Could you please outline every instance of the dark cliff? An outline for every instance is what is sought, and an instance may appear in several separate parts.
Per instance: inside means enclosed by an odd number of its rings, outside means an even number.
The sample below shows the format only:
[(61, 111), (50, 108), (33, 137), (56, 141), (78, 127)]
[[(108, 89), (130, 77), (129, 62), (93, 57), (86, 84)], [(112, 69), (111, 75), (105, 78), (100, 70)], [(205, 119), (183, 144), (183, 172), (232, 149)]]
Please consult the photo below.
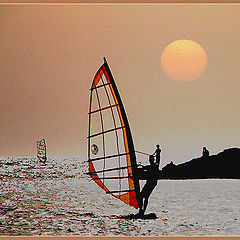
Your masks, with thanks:
[(159, 179), (198, 179), (215, 178), (236, 179), (240, 179), (240, 170), (239, 166), (240, 158), (240, 148), (230, 148), (232, 149), (227, 149), (221, 152), (216, 155), (207, 156), (196, 158), (184, 163), (176, 165), (172, 162), (164, 167), (159, 172)]

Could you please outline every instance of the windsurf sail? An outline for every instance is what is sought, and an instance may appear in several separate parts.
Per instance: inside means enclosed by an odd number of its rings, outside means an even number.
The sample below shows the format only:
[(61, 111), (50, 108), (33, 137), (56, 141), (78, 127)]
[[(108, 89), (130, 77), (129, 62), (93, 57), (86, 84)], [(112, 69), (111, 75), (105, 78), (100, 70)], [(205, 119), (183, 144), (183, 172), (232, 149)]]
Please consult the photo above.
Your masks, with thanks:
[(43, 140), (37, 141), (37, 157), (38, 157), (40, 161), (45, 162), (47, 160), (46, 153), (46, 143), (45, 139), (41, 139)]
[(103, 190), (133, 207), (137, 208), (140, 194), (139, 180), (137, 176), (137, 169), (134, 145), (128, 121), (122, 101), (107, 62), (104, 57), (104, 63), (97, 72), (93, 80), (90, 91), (89, 118), (88, 141), (88, 153), (89, 173), (91, 177)]

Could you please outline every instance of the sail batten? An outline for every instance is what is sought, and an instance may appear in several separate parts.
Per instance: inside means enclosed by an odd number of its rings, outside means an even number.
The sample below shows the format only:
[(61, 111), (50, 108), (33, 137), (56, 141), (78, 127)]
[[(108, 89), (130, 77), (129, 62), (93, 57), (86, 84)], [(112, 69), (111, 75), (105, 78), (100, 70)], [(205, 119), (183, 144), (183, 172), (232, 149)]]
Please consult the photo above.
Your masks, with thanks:
[(105, 193), (117, 193), (130, 192), (134, 192), (136, 190), (123, 190), (119, 191), (109, 191)]
[(101, 111), (111, 108), (118, 106), (118, 104), (114, 104), (116, 105), (112, 105), (96, 110), (88, 113), (91, 114)]
[(98, 70), (94, 77), (90, 91), (89, 117), (88, 142), (88, 151), (89, 173), (92, 178), (102, 189), (133, 207), (137, 208), (140, 190), (139, 189), (139, 181), (136, 175), (136, 159), (134, 147), (129, 125), (125, 111), (116, 85), (106, 60), (105, 60), (103, 65)]
[(89, 90), (92, 90), (103, 87), (109, 85), (110, 85), (110, 83), (107, 83), (97, 86), (94, 87)]
[(91, 162), (100, 160), (105, 159), (114, 158), (112, 157), (117, 157), (127, 155), (130, 153), (121, 153), (123, 154), (118, 154), (102, 157), (89, 159), (88, 162), (91, 161)]
[(116, 171), (117, 170), (130, 168), (132, 166), (127, 166), (125, 167), (121, 167), (109, 169), (101, 170), (99, 171), (89, 172), (89, 174), (99, 173), (103, 172)]
[(98, 178), (92, 178), (93, 180), (96, 179), (119, 179), (130, 178), (132, 177), (126, 176), (122, 177), (116, 176), (118, 177), (112, 177)]
[(121, 126), (121, 127), (114, 128), (104, 131), (100, 132), (90, 136), (87, 137), (90, 138), (91, 138), (99, 135), (108, 133), (114, 131), (125, 128), (125, 126)]

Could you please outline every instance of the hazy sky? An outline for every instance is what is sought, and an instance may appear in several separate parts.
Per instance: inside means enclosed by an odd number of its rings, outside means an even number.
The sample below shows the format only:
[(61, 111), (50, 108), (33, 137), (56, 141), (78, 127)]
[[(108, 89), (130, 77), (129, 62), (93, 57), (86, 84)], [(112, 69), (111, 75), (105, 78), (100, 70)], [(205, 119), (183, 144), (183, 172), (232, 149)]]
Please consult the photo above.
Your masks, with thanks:
[[(162, 166), (172, 160), (177, 164), (201, 155), (203, 146), (207, 146), (211, 155), (230, 147), (240, 147), (240, 10), (240, 5), (112, 5), (36, 6), (8, 6), (0, 5), (0, 11), (0, 129), (0, 156), (36, 156), (36, 141), (44, 137), (47, 142), (48, 155), (87, 155), (87, 142), (89, 91), (94, 75), (103, 62), (103, 55), (107, 58), (125, 107), (131, 128), (136, 150), (152, 153), (158, 142), (162, 149)], [(182, 83), (171, 79), (163, 72), (160, 62), (161, 53), (168, 44), (176, 39), (188, 39), (196, 41), (205, 49), (208, 59), (207, 68), (201, 77), (191, 82)]]

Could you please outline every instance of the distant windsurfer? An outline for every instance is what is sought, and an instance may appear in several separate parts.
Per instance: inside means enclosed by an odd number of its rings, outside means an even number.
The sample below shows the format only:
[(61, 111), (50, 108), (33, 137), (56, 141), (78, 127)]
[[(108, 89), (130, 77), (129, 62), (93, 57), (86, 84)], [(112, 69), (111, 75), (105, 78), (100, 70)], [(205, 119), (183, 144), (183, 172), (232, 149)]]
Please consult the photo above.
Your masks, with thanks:
[[(146, 210), (148, 203), (149, 196), (150, 196), (154, 188), (156, 187), (158, 179), (157, 180), (158, 167), (156, 163), (154, 163), (154, 156), (150, 154), (149, 159), (150, 165), (145, 166), (144, 165), (143, 170), (146, 170), (146, 179), (147, 179), (146, 183), (142, 189), (142, 190), (140, 193), (140, 199), (138, 204), (139, 212), (137, 215), (139, 216), (143, 216)], [(143, 204), (143, 200), (144, 198), (144, 202)]]
[(159, 144), (157, 144), (156, 147), (156, 149), (154, 153), (153, 154), (154, 157), (156, 154), (156, 164), (158, 167), (159, 170), (160, 160), (160, 156), (161, 150)]
[(43, 140), (37, 141), (37, 156), (40, 161), (41, 162), (45, 163), (47, 159), (46, 152), (46, 143), (45, 139), (41, 139)]

